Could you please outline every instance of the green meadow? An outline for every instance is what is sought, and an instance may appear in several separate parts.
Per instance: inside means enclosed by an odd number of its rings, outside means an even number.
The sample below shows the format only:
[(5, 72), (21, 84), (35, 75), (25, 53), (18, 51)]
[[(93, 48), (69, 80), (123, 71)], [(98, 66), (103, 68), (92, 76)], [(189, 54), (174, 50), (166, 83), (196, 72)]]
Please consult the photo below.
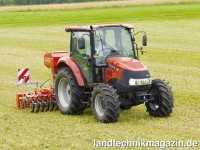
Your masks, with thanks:
[[(192, 140), (197, 141), (200, 148), (200, 40), (200, 3), (191, 3), (168, 4), (138, 5), (98, 8), (87, 8), (68, 10), (61, 10), (1, 11), (0, 14), (0, 149), (90, 149), (94, 149), (93, 140), (108, 140), (112, 139), (119, 140), (137, 140), (141, 139), (146, 140), (181, 140), (185, 141)], [(76, 116), (72, 116), (62, 115), (59, 111), (34, 113), (30, 113), (30, 109), (18, 110), (15, 106), (15, 94), (21, 92), (16, 84), (16, 76), (18, 68), (30, 67), (31, 73), (31, 78), (32, 82), (37, 81), (41, 84), (50, 77), (50, 72), (43, 64), (43, 56), (46, 52), (61, 51), (69, 51), (70, 34), (64, 31), (66, 26), (77, 25), (109, 24), (107, 23), (125, 23), (132, 24), (135, 28), (135, 32), (142, 30), (147, 31), (148, 41), (145, 55), (140, 55), (140, 60), (146, 65), (154, 79), (163, 79), (168, 80), (174, 93), (175, 102), (173, 112), (169, 118), (155, 118), (149, 116), (144, 105), (134, 107), (130, 110), (121, 111), (118, 122), (110, 124), (105, 124), (97, 122), (94, 117), (90, 108), (86, 109), (83, 114)], [(25, 86), (21, 91), (27, 91)], [(138, 37), (139, 43), (142, 38)]]

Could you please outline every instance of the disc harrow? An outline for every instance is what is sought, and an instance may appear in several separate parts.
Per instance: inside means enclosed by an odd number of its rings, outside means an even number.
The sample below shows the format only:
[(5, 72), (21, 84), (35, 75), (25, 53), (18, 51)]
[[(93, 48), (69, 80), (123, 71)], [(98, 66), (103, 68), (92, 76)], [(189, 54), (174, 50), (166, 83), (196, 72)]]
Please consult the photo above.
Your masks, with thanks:
[(16, 94), (16, 106), (19, 110), (20, 109), (30, 108), (32, 113), (36, 112), (34, 113), (49, 111), (57, 110), (58, 108), (56, 104), (55, 94), (54, 93), (54, 89), (52, 88), (50, 89), (45, 89), (35, 90), (34, 92), (30, 93), (24, 93)]

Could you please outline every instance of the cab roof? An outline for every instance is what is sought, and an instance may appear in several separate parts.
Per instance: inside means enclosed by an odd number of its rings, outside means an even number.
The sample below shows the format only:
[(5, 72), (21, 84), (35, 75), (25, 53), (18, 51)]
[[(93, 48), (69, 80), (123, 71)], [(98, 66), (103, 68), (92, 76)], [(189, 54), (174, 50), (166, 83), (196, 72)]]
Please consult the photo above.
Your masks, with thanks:
[(66, 33), (67, 32), (76, 31), (91, 31), (91, 27), (92, 27), (94, 31), (100, 28), (109, 27), (121, 27), (129, 29), (133, 29), (133, 26), (129, 24), (105, 24), (103, 25), (98, 25), (84, 26), (69, 26), (65, 28)]

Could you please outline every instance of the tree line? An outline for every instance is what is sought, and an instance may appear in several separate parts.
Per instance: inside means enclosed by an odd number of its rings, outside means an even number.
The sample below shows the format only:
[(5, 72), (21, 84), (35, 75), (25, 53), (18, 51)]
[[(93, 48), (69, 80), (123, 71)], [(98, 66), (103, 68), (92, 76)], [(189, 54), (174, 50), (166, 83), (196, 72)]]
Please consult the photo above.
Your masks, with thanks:
[(81, 2), (96, 1), (100, 1), (98, 0), (0, 0), (0, 6), (15, 5), (29, 5), (42, 4), (46, 4), (61, 3), (74, 3)]

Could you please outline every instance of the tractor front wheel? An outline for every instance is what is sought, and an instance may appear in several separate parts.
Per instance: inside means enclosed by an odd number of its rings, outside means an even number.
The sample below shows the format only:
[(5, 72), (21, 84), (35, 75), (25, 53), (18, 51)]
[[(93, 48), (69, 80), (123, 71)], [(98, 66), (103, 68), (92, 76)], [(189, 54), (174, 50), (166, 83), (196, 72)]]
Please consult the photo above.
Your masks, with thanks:
[(56, 77), (55, 90), (56, 102), (59, 109), (63, 114), (76, 115), (77, 113), (77, 115), (82, 113), (85, 107), (84, 106), (82, 102), (82, 94), (81, 89), (78, 85), (76, 79), (71, 70), (67, 67), (63, 68), (61, 68), (58, 72), (57, 76)]
[(110, 123), (115, 122), (118, 120), (119, 116), (120, 108), (120, 104), (119, 97), (115, 89), (111, 86), (104, 84), (102, 84), (95, 87), (93, 93), (92, 91), (92, 96), (91, 100), (93, 113), (96, 119), (101, 122), (106, 123)]
[(149, 112), (149, 115), (156, 117), (165, 117), (169, 116), (172, 112), (173, 106), (174, 106), (173, 104), (174, 100), (172, 90), (171, 92), (171, 87), (166, 82), (162, 80), (157, 79), (152, 81), (152, 85), (149, 91), (149, 92), (152, 96), (153, 97), (153, 101), (149, 102), (146, 103), (146, 107), (148, 112)]

